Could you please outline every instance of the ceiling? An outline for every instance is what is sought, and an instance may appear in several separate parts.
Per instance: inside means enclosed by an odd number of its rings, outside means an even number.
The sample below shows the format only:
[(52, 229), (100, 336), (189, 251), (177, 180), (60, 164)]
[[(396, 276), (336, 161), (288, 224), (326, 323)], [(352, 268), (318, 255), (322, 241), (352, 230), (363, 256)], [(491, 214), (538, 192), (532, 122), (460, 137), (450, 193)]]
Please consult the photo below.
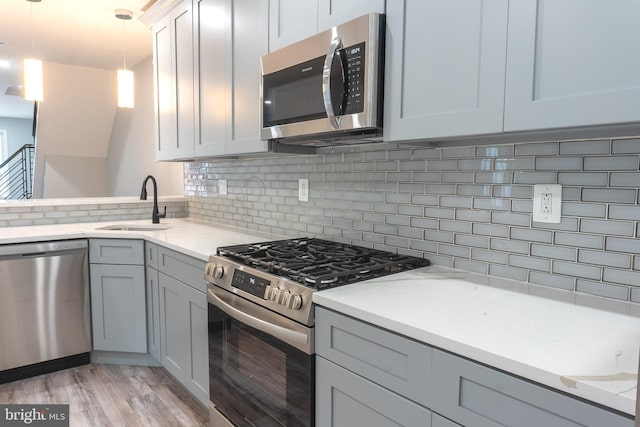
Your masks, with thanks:
[[(127, 69), (131, 67), (152, 54), (152, 40), (150, 30), (137, 19), (142, 13), (149, 0), (42, 0), (38, 3), (25, 0), (1, 0), (0, 11), (0, 117), (32, 118), (33, 104), (17, 96), (4, 95), (7, 87), (22, 84), (22, 59), (28, 56), (35, 57), (44, 61), (71, 65), (115, 70), (123, 67), (123, 48), (126, 48)], [(133, 12), (133, 20), (124, 21), (115, 18), (115, 9), (127, 9)]]

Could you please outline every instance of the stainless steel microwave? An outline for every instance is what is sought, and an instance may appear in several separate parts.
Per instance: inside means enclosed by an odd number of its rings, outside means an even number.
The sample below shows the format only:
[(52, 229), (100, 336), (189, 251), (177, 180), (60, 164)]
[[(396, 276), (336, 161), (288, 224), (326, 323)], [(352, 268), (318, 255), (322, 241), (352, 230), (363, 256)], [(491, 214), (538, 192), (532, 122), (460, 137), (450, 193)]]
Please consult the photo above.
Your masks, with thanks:
[(286, 144), (321, 146), (349, 143), (380, 141), (382, 136), (384, 44), (384, 15), (371, 13), (261, 57), (261, 136), (263, 140), (273, 140)]

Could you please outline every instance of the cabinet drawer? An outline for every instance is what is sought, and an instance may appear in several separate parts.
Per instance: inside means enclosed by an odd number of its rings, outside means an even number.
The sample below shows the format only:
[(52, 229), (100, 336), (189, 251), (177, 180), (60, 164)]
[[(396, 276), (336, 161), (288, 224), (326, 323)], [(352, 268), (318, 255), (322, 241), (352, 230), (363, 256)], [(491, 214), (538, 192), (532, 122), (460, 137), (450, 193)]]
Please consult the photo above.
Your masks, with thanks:
[(409, 426), (431, 427), (431, 414), (429, 410), (418, 405), (321, 357), (316, 356), (316, 426)]
[(206, 293), (207, 289), (206, 282), (204, 278), (206, 262), (197, 259), (160, 246), (158, 246), (158, 269), (163, 273), (202, 292)]
[(315, 346), (318, 354), (368, 379), (429, 408), (429, 390), (432, 348), (406, 338), (320, 307), (316, 307), (316, 331)]
[(437, 412), (463, 425), (483, 427), (538, 427), (542, 426), (567, 427), (586, 426), (633, 427), (633, 420), (548, 389), (441, 351), (435, 349), (433, 353), (432, 410)]
[(144, 265), (144, 261), (143, 240), (111, 239), (90, 239), (89, 244), (90, 263), (101, 264), (116, 264), (139, 265)]
[(145, 242), (145, 265), (154, 269), (158, 270), (158, 245), (150, 242)]

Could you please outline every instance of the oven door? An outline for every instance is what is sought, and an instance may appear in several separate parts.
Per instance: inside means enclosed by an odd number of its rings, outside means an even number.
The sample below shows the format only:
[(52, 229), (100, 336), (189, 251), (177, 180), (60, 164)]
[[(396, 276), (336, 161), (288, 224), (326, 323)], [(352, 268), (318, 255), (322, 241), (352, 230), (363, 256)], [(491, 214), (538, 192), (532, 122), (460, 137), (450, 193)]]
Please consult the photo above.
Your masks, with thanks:
[(308, 328), (213, 285), (208, 285), (210, 397), (212, 408), (211, 425), (216, 425), (216, 420), (226, 420), (237, 426), (314, 426), (314, 385), (313, 330)]

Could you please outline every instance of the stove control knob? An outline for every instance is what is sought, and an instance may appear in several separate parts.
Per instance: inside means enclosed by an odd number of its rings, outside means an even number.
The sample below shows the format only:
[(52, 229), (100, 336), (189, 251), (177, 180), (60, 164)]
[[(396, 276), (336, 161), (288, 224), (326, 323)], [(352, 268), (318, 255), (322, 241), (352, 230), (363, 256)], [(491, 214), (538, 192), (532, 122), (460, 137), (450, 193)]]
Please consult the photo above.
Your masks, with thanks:
[(297, 294), (290, 294), (290, 295), (289, 299), (287, 303), (287, 307), (293, 310), (298, 310), (302, 307), (303, 301), (301, 295)]
[(267, 288), (265, 299), (267, 299), (273, 301), (277, 301), (280, 291), (277, 287), (269, 285)]
[(282, 293), (283, 290), (279, 288), (275, 287), (271, 290), (270, 296), (269, 294), (269, 299), (277, 304), (281, 304), (281, 300), (283, 292)]
[(224, 274), (224, 270), (223, 266), (219, 265), (215, 265), (213, 268), (213, 277), (218, 279), (222, 278)]

